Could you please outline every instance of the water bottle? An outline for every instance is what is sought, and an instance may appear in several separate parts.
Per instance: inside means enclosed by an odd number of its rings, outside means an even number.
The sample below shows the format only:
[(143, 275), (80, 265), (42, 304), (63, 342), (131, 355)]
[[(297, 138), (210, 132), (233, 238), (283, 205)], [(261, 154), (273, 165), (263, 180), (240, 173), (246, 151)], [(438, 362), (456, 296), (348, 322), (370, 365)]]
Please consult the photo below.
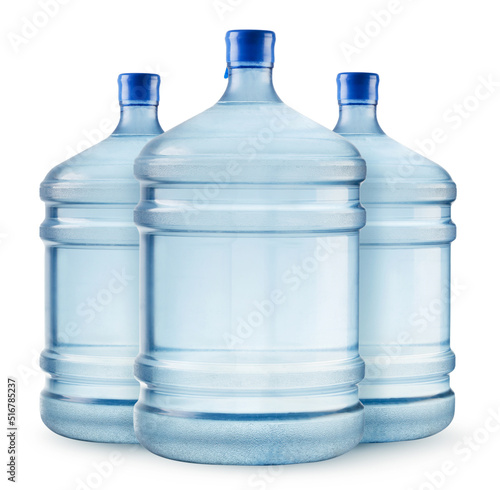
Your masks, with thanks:
[(449, 212), (456, 195), (456, 187), (448, 173), (435, 163), (398, 143), (386, 135), (378, 124), (376, 114), (379, 77), (372, 73), (342, 73), (337, 76), (340, 117), (334, 131), (345, 137), (357, 147), (367, 164), (367, 179), (361, 186), (361, 201), (367, 212), (367, 224), (360, 234), (360, 353), (366, 364), (366, 376), (360, 387), (360, 397), (365, 408), (366, 421), (363, 442), (381, 442), (417, 439), (437, 433), (450, 424), (454, 414), (455, 395), (450, 388), (449, 373), (454, 369), (455, 357), (450, 348), (450, 244), (457, 234)]
[(79, 440), (125, 443), (137, 442), (133, 431), (133, 406), (138, 397), (139, 386), (133, 375), (133, 361), (138, 352), (139, 330), (139, 255), (138, 248), (139, 236), (133, 220), (133, 210), (139, 199), (139, 186), (133, 175), (133, 163), (143, 146), (153, 137), (162, 132), (157, 116), (159, 76), (154, 74), (129, 73), (118, 77), (121, 112), (120, 122), (110, 137), (52, 169), (41, 184), (41, 198), (46, 204), (46, 220), (41, 224), (40, 235), (46, 246), (46, 347), (41, 356), (41, 367), (46, 373), (46, 384), (41, 396), (41, 415), (45, 424), (56, 433)]
[(141, 234), (141, 347), (134, 371), (142, 386), (134, 420), (138, 441), (153, 453), (173, 459), (201, 463), (255, 465), (295, 463), (327, 459), (348, 451), (362, 439), (363, 410), (358, 398), (357, 383), (363, 378), (364, 366), (358, 354), (358, 236), (366, 218), (359, 202), (359, 184), (365, 176), (365, 164), (352, 144), (289, 108), (278, 98), (272, 83), (275, 35), (272, 31), (238, 30), (226, 33), (228, 86), (218, 104), (151, 141), (136, 160), (135, 175), (141, 182), (141, 200), (134, 215)]

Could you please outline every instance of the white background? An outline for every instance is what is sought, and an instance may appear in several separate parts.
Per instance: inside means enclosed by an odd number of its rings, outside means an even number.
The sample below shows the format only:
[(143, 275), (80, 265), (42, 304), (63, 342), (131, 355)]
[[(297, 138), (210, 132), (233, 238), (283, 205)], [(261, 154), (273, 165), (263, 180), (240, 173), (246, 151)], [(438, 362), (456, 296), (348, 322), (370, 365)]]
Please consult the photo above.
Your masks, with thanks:
[[(0, 226), (3, 384), (8, 374), (19, 378), (19, 470), (17, 488), (80, 489), (78, 479), (102, 489), (155, 488), (184, 489), (362, 489), (410, 490), (499, 488), (500, 420), (491, 425), (493, 413), (500, 419), (498, 288), (499, 269), (497, 216), (499, 191), (500, 37), (498, 4), (492, 0), (459, 1), (451, 0), (306, 0), (221, 0), (217, 11), (212, 0), (64, 0), (53, 17), (30, 33), (31, 39), (21, 38), (26, 19), (44, 23), (40, 5), (44, 0), (4, 1), (1, 14), (2, 156)], [(38, 197), (38, 186), (49, 169), (86, 146), (108, 135), (117, 121), (116, 78), (119, 72), (152, 71), (162, 75), (160, 120), (166, 130), (214, 104), (225, 88), (225, 30), (239, 28), (271, 29), (277, 33), (275, 87), (285, 103), (332, 129), (337, 117), (335, 77), (338, 71), (377, 71), (381, 76), (379, 115), (382, 127), (394, 138), (436, 160), (449, 171), (458, 185), (459, 197), (452, 210), (459, 234), (453, 248), (452, 346), (459, 360), (451, 381), (457, 396), (457, 413), (451, 426), (436, 436), (419, 441), (361, 446), (337, 459), (319, 463), (275, 468), (225, 467), (187, 464), (166, 460), (135, 447), (85, 443), (58, 437), (43, 426), (38, 413), (38, 397), (44, 380), (36, 362), (43, 343), (43, 246), (38, 237), (38, 226), (43, 218), (43, 206)], [(120, 453), (111, 475), (98, 479), (96, 466)], [(7, 460), (5, 435), (1, 446), (3, 469)], [(422, 141), (438, 135), (439, 143), (422, 145)], [(351, 56), (346, 55), (347, 44), (355, 48)], [(444, 466), (449, 475), (438, 475)], [(391, 8), (394, 13), (376, 15)], [(484, 86), (487, 79), (497, 84)]]

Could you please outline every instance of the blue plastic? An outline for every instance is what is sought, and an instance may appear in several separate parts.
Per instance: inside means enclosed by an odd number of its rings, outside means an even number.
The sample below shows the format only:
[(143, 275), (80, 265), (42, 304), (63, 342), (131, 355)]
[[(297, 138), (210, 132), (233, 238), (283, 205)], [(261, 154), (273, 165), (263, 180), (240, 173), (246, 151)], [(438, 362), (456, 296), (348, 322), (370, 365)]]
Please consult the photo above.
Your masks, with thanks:
[[(133, 160), (148, 141), (162, 131), (157, 119), (157, 97), (152, 93), (153, 104), (130, 105), (122, 104), (120, 122), (111, 137), (52, 169), (41, 185), (40, 194), (46, 205), (46, 220), (41, 224), (40, 235), (46, 246), (46, 347), (41, 356), (41, 367), (47, 373), (46, 384), (41, 396), (41, 415), (45, 424), (56, 433), (73, 438), (91, 441), (132, 443), (137, 442), (133, 430), (133, 406), (138, 396), (139, 386), (133, 375), (133, 361), (138, 352), (139, 328), (139, 273), (138, 232), (133, 221), (133, 210), (139, 199), (139, 186), (133, 175)], [(122, 87), (133, 88), (137, 80), (133, 73), (120, 76)], [(138, 79), (149, 80), (158, 87), (158, 75), (137, 74)]]
[(352, 72), (340, 73), (337, 77), (337, 89), (339, 103), (344, 105), (355, 104), (377, 104), (378, 98), (378, 94), (379, 76), (374, 73)]
[(242, 63), (255, 63), (267, 66), (272, 66), (274, 62), (274, 49), (276, 37), (274, 31), (256, 30), (233, 30), (226, 33), (226, 61), (233, 64)]
[[(375, 104), (367, 104), (365, 99), (375, 100), (377, 75), (349, 74), (339, 75), (339, 92), (348, 99), (340, 101), (340, 117), (335, 130), (355, 145), (367, 163), (367, 177), (361, 188), (361, 201), (367, 212), (367, 225), (360, 232), (360, 352), (366, 364), (366, 378), (360, 385), (360, 397), (365, 407), (366, 424), (363, 442), (382, 442), (415, 439), (431, 435), (444, 429), (453, 419), (455, 399), (448, 377), (455, 364), (455, 357), (450, 348), (450, 244), (457, 234), (451, 218), (451, 204), (456, 196), (456, 187), (448, 173), (435, 163), (398, 143), (386, 135), (378, 124)], [(352, 104), (352, 96), (365, 98), (360, 104)]]
[(119, 101), (122, 106), (129, 105), (158, 105), (159, 101), (159, 93), (160, 79), (159, 75), (146, 73), (125, 73), (118, 76), (119, 94)]
[(141, 351), (136, 363), (136, 376), (141, 382), (141, 396), (135, 408), (135, 429), (140, 443), (153, 452), (172, 459), (203, 463), (259, 465), (297, 463), (331, 458), (352, 449), (363, 436), (363, 409), (358, 399), (357, 384), (363, 377), (364, 366), (358, 355), (358, 232), (366, 217), (359, 203), (359, 184), (365, 176), (365, 163), (350, 143), (284, 105), (273, 88), (271, 67), (240, 67), (240, 61), (230, 62), (228, 87), (218, 104), (149, 142), (136, 161), (135, 171), (143, 192), (135, 216), (141, 235), (141, 301), (144, 307), (141, 323)]

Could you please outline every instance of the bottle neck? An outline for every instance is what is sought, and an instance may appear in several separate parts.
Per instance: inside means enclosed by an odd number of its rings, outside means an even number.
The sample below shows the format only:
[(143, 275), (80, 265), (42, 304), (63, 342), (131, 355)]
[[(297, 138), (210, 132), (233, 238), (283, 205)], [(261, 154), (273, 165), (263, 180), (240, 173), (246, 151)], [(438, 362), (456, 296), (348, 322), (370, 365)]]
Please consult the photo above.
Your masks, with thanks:
[(121, 111), (120, 120), (116, 128), (113, 133), (113, 135), (153, 135), (163, 133), (163, 131), (158, 120), (157, 110), (158, 106), (154, 105), (121, 105), (120, 107)]
[(272, 67), (233, 67), (228, 63), (228, 84), (225, 92), (219, 102), (225, 103), (230, 102), (281, 102), (274, 88), (272, 80)]
[(378, 123), (376, 109), (376, 104), (339, 104), (339, 118), (334, 131), (341, 134), (385, 134)]

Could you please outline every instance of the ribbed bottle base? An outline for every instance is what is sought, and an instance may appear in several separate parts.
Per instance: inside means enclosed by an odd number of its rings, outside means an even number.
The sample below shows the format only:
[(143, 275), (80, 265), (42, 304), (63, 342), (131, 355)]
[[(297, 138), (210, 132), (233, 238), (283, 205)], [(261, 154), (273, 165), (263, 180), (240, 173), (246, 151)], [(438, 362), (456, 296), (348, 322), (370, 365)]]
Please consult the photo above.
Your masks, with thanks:
[(450, 424), (454, 416), (455, 404), (455, 396), (452, 389), (441, 394), (429, 397), (409, 398), (365, 399), (361, 400), (365, 408), (365, 428), (362, 443), (390, 442), (412, 440), (427, 437), (442, 431)]
[(232, 414), (176, 413), (153, 409), (139, 402), (135, 407), (134, 419), (136, 434), (139, 441), (145, 448), (158, 455), (171, 459), (189, 462), (212, 464), (245, 465), (275, 465), (301, 463), (319, 461), (336, 457), (350, 450), (358, 444), (362, 435), (364, 420), (362, 404), (358, 404), (348, 409), (335, 412), (319, 413), (238, 415)]
[(63, 397), (43, 391), (41, 395), (40, 411), (44, 424), (55, 433), (69, 438), (86, 441), (112, 443), (137, 443), (133, 428), (133, 407), (137, 400), (84, 399)]

